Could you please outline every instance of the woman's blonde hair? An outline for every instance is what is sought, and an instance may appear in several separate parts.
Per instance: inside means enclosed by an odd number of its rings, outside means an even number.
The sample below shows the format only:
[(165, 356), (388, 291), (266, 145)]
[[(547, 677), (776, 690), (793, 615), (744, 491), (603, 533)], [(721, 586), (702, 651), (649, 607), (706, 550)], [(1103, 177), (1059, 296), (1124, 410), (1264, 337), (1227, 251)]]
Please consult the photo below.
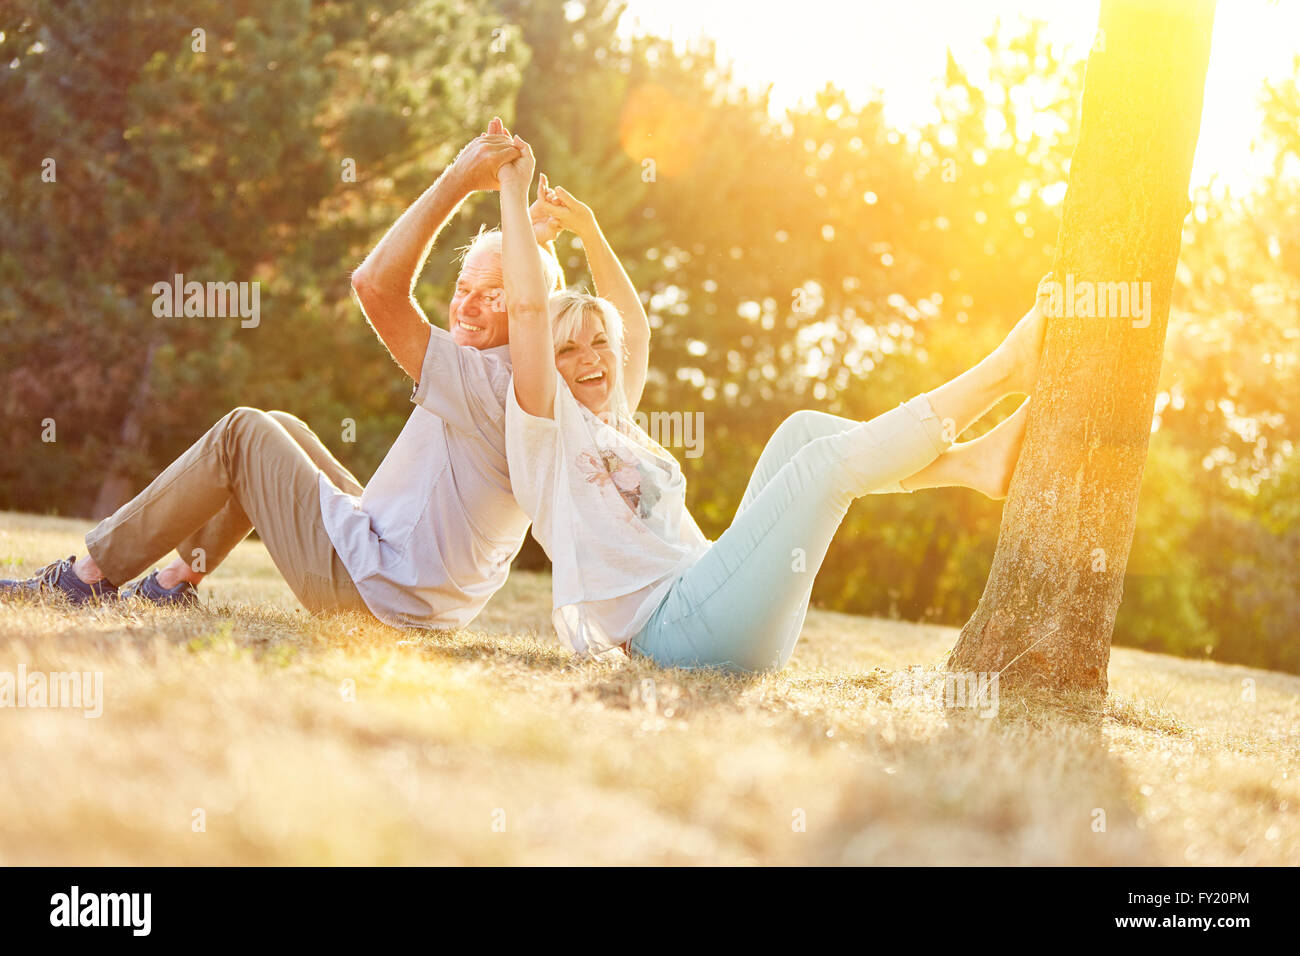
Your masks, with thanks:
[(607, 300), (578, 290), (565, 290), (551, 295), (548, 302), (555, 349), (576, 338), (588, 320), (595, 320), (600, 324), (617, 359), (611, 381), (611, 406), (609, 410), (620, 423), (631, 418), (623, 385), (625, 354), (623, 321), (620, 312)]

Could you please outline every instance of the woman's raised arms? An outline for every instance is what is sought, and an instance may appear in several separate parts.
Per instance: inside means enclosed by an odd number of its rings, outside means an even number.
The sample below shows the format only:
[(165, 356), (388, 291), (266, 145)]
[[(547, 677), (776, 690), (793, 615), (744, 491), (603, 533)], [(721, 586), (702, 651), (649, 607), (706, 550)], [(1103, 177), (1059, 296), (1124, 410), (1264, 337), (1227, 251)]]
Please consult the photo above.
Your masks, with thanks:
[(515, 135), (514, 143), (520, 151), (519, 156), (499, 167), (503, 269), (515, 394), (521, 409), (532, 416), (552, 418), (557, 376), (548, 305), (549, 294), (541, 257), (528, 207), (528, 194), (535, 168), (535, 160), (531, 147), (521, 138)]
[(539, 181), (538, 202), (541, 211), (556, 220), (561, 227), (574, 233), (582, 241), (597, 294), (612, 303), (622, 316), (626, 354), (624, 358), (623, 383), (629, 411), (634, 412), (638, 407), (646, 382), (649, 354), (650, 328), (647, 316), (633, 283), (601, 230), (591, 209), (560, 187), (550, 188), (544, 175)]

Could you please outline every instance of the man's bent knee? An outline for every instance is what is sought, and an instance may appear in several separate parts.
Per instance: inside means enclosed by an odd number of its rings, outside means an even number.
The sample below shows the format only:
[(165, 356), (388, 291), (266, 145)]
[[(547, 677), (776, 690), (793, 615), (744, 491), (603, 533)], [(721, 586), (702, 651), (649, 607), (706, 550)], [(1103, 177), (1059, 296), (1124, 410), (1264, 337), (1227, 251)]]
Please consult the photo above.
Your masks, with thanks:
[(260, 409), (246, 406), (241, 406), (232, 410), (217, 423), (217, 428), (223, 431), (231, 431), (239, 433), (246, 433), (259, 431), (271, 427), (278, 427), (276, 422), (272, 415)]
[(280, 410), (272, 410), (266, 413), (266, 414), (278, 423), (286, 427), (297, 427), (306, 428), (308, 427), (303, 420), (287, 412)]

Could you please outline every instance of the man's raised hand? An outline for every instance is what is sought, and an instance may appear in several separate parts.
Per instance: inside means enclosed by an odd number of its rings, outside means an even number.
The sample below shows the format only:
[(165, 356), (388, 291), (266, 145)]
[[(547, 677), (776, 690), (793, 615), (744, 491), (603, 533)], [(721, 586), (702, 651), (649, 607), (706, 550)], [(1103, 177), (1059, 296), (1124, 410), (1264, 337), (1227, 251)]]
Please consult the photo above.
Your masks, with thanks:
[(452, 163), (451, 171), (466, 192), (499, 190), (500, 186), (498, 171), (503, 164), (519, 157), (519, 148), (499, 118), (493, 118), (486, 132), (476, 137), (463, 148)]

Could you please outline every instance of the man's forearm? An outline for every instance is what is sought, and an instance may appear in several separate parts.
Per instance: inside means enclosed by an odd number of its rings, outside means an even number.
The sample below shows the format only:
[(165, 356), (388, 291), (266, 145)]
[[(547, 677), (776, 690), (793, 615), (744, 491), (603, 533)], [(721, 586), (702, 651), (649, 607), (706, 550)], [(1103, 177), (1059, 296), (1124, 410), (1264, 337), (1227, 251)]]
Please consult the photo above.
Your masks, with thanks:
[(449, 166), (438, 179), (399, 218), (365, 259), (354, 275), (354, 284), (363, 284), (380, 293), (410, 295), (438, 235), (471, 192), (463, 183), (454, 166)]

